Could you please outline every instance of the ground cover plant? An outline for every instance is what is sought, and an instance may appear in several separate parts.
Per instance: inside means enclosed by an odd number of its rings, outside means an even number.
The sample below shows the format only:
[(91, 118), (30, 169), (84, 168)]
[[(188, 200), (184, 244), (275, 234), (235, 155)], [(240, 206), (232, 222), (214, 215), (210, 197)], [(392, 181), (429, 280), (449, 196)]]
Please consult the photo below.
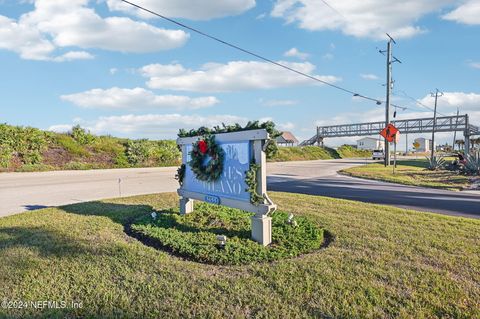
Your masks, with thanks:
[(81, 302), (82, 307), (77, 309), (16, 309), (0, 308), (0, 317), (27, 318), (83, 318), (87, 317), (118, 318), (181, 318), (190, 317), (229, 318), (233, 317), (284, 318), (480, 318), (480, 221), (412, 211), (385, 206), (313, 196), (278, 193), (272, 193), (271, 197), (280, 209), (308, 219), (330, 231), (335, 238), (328, 247), (302, 256), (269, 263), (256, 263), (240, 266), (218, 266), (189, 261), (145, 245), (125, 233), (128, 221), (151, 213), (176, 208), (179, 198), (174, 194), (153, 195), (77, 204), (28, 212), (0, 219), (0, 300), (61, 300)]
[(470, 177), (460, 174), (456, 171), (440, 169), (432, 170), (429, 169), (430, 164), (427, 159), (421, 159), (417, 160), (401, 160), (397, 162), (397, 167), (394, 174), (392, 166), (385, 167), (383, 163), (376, 163), (350, 168), (340, 171), (340, 173), (355, 177), (384, 181), (415, 186), (429, 187), (450, 190), (461, 190), (468, 187), (471, 183)]
[[(306, 218), (302, 217), (294, 218), (289, 222), (289, 214), (285, 212), (275, 212), (272, 216), (272, 244), (268, 247), (264, 247), (251, 240), (251, 223), (250, 219), (254, 214), (231, 208), (211, 205), (202, 203), (197, 205), (194, 212), (185, 216), (180, 216), (177, 209), (163, 211), (155, 215), (154, 219), (149, 213), (132, 222), (130, 226), (131, 234), (143, 241), (155, 246), (191, 260), (212, 264), (232, 265), (249, 264), (255, 262), (267, 262), (294, 257), (319, 249), (324, 244), (324, 230)], [(220, 247), (216, 239), (216, 235), (227, 235), (227, 240), (224, 247)]]

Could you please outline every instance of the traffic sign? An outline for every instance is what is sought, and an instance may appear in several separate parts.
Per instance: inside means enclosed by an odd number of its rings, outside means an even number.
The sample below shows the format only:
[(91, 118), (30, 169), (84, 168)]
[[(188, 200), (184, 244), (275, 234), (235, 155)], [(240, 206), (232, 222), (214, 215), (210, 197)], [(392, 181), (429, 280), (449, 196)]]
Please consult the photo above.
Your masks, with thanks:
[(393, 124), (389, 123), (380, 133), (380, 135), (384, 137), (388, 142), (394, 142), (396, 138), (397, 133), (399, 133), (399, 131)]

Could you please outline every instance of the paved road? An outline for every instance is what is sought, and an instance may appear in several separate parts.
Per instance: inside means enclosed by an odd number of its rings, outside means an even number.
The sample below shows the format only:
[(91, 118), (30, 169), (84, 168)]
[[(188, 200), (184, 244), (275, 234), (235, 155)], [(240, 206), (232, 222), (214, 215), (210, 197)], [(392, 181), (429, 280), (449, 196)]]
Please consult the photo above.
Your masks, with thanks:
[(456, 192), (416, 187), (355, 178), (339, 175), (335, 172), (344, 168), (364, 164), (365, 160), (330, 160), (326, 161), (296, 162), (275, 163), (269, 167), (269, 190), (325, 196), (395, 206), (403, 208), (474, 218), (480, 218), (480, 191), (468, 191)]
[[(268, 166), (269, 179), (269, 189), (274, 190), (328, 196), (396, 206), (424, 211), (429, 211), (476, 218), (480, 218), (480, 192), (462, 193), (420, 188), (358, 179), (337, 175), (337, 171), (344, 168), (365, 164), (365, 160), (329, 160), (323, 161), (272, 163)], [(178, 185), (173, 178), (176, 168), (144, 168), (140, 169), (124, 169), (81, 171), (44, 172), (34, 173), (0, 173), (0, 216), (4, 216), (22, 211), (112, 197), (126, 196), (175, 191)]]
[(174, 191), (179, 184), (173, 177), (177, 168), (141, 168), (139, 169), (122, 169), (78, 171), (37, 172), (33, 173), (0, 173), (0, 216), (8, 215), (12, 213), (41, 208), (94, 200), (124, 196), (129, 196)]

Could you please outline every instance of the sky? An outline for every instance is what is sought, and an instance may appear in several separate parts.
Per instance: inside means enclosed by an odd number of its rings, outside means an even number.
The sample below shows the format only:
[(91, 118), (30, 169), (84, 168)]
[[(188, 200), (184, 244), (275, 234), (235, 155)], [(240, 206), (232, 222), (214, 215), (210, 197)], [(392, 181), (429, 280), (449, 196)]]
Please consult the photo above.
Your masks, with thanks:
[[(26, 0), (20, 1), (0, 0), (0, 49), (1, 77), (0, 122), (63, 132), (78, 124), (94, 133), (133, 138), (174, 139), (179, 128), (188, 129), (221, 124), (245, 123), (249, 120), (273, 120), (281, 130), (292, 131), (300, 141), (314, 135), (316, 126), (385, 120), (384, 107), (283, 69), (202, 36), (116, 0)], [(196, 0), (130, 0), (146, 8), (322, 80), (376, 99), (385, 100), (386, 57), (378, 52), (386, 48), (387, 32), (394, 38), (393, 53), (401, 62), (393, 65), (393, 102), (408, 109), (397, 109), (397, 119), (431, 117), (434, 100), (429, 93), (437, 88), (444, 93), (437, 103), (440, 114), (468, 113), (473, 124), (480, 125), (480, 0), (371, 0), (367, 1), (345, 0), (328, 1), (314, 0)], [(327, 146), (354, 142), (357, 138), (326, 139)], [(451, 134), (438, 134), (438, 142), (452, 142)]]

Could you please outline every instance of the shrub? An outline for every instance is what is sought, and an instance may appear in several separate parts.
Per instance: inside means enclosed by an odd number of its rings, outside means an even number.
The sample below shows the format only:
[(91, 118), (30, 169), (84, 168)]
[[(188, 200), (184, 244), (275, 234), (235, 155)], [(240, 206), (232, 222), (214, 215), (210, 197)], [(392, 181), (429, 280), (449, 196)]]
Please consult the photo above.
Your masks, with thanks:
[(114, 158), (114, 163), (116, 167), (122, 168), (126, 168), (131, 167), (131, 166), (125, 153), (123, 152), (119, 154)]
[(22, 159), (23, 164), (39, 164), (42, 159), (41, 153), (47, 145), (47, 141), (44, 132), (34, 128), (27, 127), (17, 131), (20, 135), (17, 146), (16, 145), (16, 150)]
[(72, 155), (80, 156), (85, 157), (87, 157), (91, 154), (85, 148), (85, 147), (81, 145), (73, 139), (70, 135), (62, 134), (58, 134), (55, 138), (56, 143), (61, 147), (65, 149), (66, 151)]
[(47, 139), (45, 133), (37, 129), (29, 127), (10, 126), (5, 124), (0, 124), (0, 166), (4, 167), (8, 167), (11, 159), (15, 153), (21, 160), (23, 164), (37, 164), (41, 162), (41, 153), (47, 145)]
[(164, 140), (166, 141), (160, 141), (152, 142), (154, 146), (150, 149), (150, 153), (149, 155), (156, 165), (161, 166), (175, 166), (180, 164), (181, 160), (181, 153), (178, 148), (175, 141), (170, 141)]
[(77, 126), (72, 127), (72, 130), (70, 134), (75, 141), (82, 145), (88, 145), (92, 144), (95, 140), (95, 136), (93, 136), (90, 132), (83, 128), (79, 125), (75, 125)]
[(117, 154), (121, 152), (124, 152), (124, 146), (120, 143), (118, 139), (112, 137), (106, 136), (99, 136), (101, 137), (96, 137), (95, 140), (91, 146), (92, 150), (96, 152), (101, 152), (111, 154)]
[(144, 162), (148, 158), (150, 154), (151, 146), (148, 140), (143, 139), (141, 140), (128, 140), (126, 148), (126, 154), (128, 161), (131, 165), (138, 165)]
[(13, 155), (14, 150), (13, 149), (13, 145), (15, 144), (13, 131), (14, 127), (4, 124), (0, 124), (0, 167), (4, 168), (8, 168)]

